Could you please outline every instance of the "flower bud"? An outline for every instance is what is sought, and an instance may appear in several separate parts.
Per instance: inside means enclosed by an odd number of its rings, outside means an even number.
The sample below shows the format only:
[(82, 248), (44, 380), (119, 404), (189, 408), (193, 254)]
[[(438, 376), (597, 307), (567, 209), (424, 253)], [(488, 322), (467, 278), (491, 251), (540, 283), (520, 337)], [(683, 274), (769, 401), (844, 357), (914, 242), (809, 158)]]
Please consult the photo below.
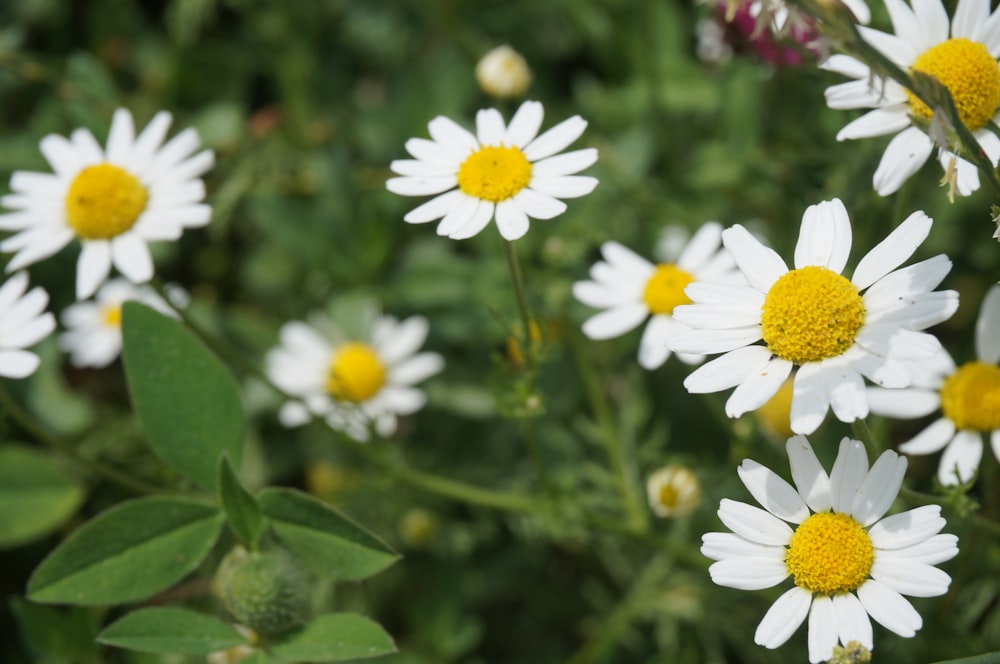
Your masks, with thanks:
[(308, 586), (306, 577), (295, 560), (288, 552), (279, 549), (265, 552), (249, 552), (242, 547), (236, 547), (223, 560), (217, 572), (215, 581), (217, 590), (228, 610), (237, 621), (262, 634), (271, 634), (292, 626), (300, 621), (306, 609)]
[(483, 57), (476, 66), (475, 73), (478, 82), (483, 91), (492, 96), (500, 98), (513, 97), (523, 95), (531, 84), (532, 75), (526, 61), (521, 55), (508, 45), (503, 45), (492, 50)]
[(654, 513), (662, 517), (675, 517), (688, 515), (695, 511), (700, 502), (701, 492), (700, 482), (691, 470), (682, 466), (670, 465), (659, 469), (650, 476), (647, 482), (647, 495), (650, 506)]

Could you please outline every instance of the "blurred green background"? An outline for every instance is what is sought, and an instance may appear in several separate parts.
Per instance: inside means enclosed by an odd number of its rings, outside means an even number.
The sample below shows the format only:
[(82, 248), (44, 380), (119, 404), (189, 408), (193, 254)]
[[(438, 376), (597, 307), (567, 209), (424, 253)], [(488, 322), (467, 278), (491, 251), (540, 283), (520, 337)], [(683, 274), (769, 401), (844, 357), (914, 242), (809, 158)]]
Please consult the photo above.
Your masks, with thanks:
[[(747, 224), (789, 257), (805, 207), (832, 197), (844, 199), (855, 227), (852, 264), (913, 210), (924, 209), (936, 223), (915, 259), (946, 251), (956, 265), (944, 286), (960, 290), (963, 306), (938, 332), (958, 362), (972, 358), (972, 327), (983, 292), (1000, 274), (985, 191), (949, 205), (937, 165), (927, 166), (890, 199), (876, 196), (870, 182), (886, 140), (837, 143), (833, 136), (854, 115), (825, 108), (823, 89), (839, 80), (813, 66), (777, 68), (762, 62), (741, 42), (720, 62), (699, 60), (695, 23), (718, 16), (710, 7), (672, 0), (401, 0), (173, 0), (3, 0), (0, 4), (0, 180), (16, 170), (49, 170), (36, 146), (43, 135), (87, 127), (103, 142), (113, 109), (127, 106), (141, 128), (161, 108), (174, 113), (172, 133), (194, 125), (218, 162), (205, 177), (214, 221), (173, 244), (154, 245), (158, 275), (191, 291), (193, 316), (258, 365), (284, 323), (327, 308), (346, 320), (371, 300), (395, 316), (424, 315), (432, 322), (427, 348), (445, 355), (446, 370), (428, 382), (429, 406), (368, 452), (317, 425), (289, 432), (276, 423), (276, 398), (243, 367), (234, 366), (251, 420), (247, 483), (306, 487), (383, 536), (405, 555), (401, 562), (372, 580), (320, 589), (316, 604), (362, 611), (384, 624), (400, 646), (394, 664), (509, 662), (798, 662), (806, 660), (805, 628), (776, 653), (753, 645), (753, 629), (780, 590), (749, 593), (713, 586), (698, 548), (702, 532), (723, 529), (714, 514), (720, 497), (749, 500), (734, 469), (748, 455), (788, 476), (784, 452), (749, 416), (734, 422), (718, 417), (725, 395), (689, 397), (680, 385), (689, 368), (672, 360), (655, 372), (643, 372), (634, 361), (640, 331), (604, 343), (585, 340), (578, 326), (592, 312), (571, 299), (571, 283), (585, 278), (601, 243), (613, 238), (650, 258), (661, 229), (674, 223), (693, 230), (706, 220)], [(476, 109), (497, 105), (508, 119), (520, 100), (495, 102), (479, 90), (472, 72), (481, 55), (506, 42), (525, 56), (535, 77), (526, 97), (546, 105), (545, 129), (576, 113), (591, 123), (575, 147), (598, 147), (597, 189), (553, 221), (535, 221), (517, 249), (544, 340), (540, 417), (519, 420), (532, 393), (506, 349), (519, 321), (499, 237), (492, 225), (470, 241), (438, 239), (432, 225), (408, 226), (401, 217), (420, 202), (387, 193), (388, 166), (437, 114), (471, 127)], [(76, 370), (60, 356), (53, 337), (42, 345), (43, 367), (32, 379), (10, 386), (47, 427), (78, 440), (80, 452), (160, 483), (175, 481), (146, 448), (131, 414), (119, 363), (103, 370)], [(86, 644), (118, 611), (33, 607), (18, 600), (31, 568), (81, 521), (126, 497), (114, 486), (81, 474), (89, 493), (78, 517), (52, 536), (0, 554), (0, 662), (165, 662)], [(946, 510), (963, 553), (942, 567), (955, 578), (948, 597), (914, 601), (926, 624), (916, 638), (905, 641), (876, 627), (876, 662), (927, 661), (1000, 649), (1000, 553), (995, 540)], [(702, 505), (692, 518), (656, 522), (642, 537), (620, 533), (621, 507), (585, 383), (590, 374), (609, 403), (613, 428), (634, 456), (636, 482), (669, 461), (693, 468), (705, 486)], [(372, 458), (495, 489), (538, 490), (524, 432), (533, 429), (549, 474), (546, 509), (527, 515), (472, 506), (400, 483)], [(72, 303), (75, 247), (31, 268), (32, 279), (50, 292), (55, 313)], [(812, 439), (827, 465), (848, 426), (829, 420)], [(912, 459), (909, 477), (913, 487), (929, 491), (937, 458)], [(984, 479), (972, 493), (990, 519), (999, 518), (997, 489)], [(923, 423), (872, 423), (887, 443), (912, 435)], [(13, 423), (3, 420), (3, 440), (29, 440)], [(18, 627), (42, 621), (60, 628), (39, 633)], [(219, 612), (218, 601), (202, 595), (193, 605)], [(986, 457), (983, 472), (995, 478), (996, 460)], [(200, 574), (208, 579), (225, 545)], [(884, 8), (875, 8), (875, 23), (887, 27)]]

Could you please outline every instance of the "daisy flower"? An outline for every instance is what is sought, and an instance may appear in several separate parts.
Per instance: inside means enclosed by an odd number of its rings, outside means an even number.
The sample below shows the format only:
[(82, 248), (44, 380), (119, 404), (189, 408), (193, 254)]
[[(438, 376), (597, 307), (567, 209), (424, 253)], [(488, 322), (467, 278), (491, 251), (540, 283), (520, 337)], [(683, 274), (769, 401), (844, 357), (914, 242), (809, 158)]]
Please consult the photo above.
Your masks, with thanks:
[(791, 575), (795, 586), (776, 599), (757, 627), (754, 642), (772, 650), (784, 644), (807, 618), (809, 661), (814, 664), (831, 658), (835, 645), (856, 641), (870, 651), (873, 647), (872, 619), (901, 637), (913, 637), (923, 621), (905, 596), (930, 597), (946, 594), (951, 578), (934, 566), (957, 555), (957, 536), (939, 533), (946, 524), (937, 505), (927, 505), (884, 518), (899, 490), (908, 461), (892, 451), (885, 451), (869, 469), (866, 452), (859, 441), (843, 438), (831, 473), (827, 475), (804, 436), (791, 437), (786, 444), (794, 487), (769, 469), (747, 458), (737, 470), (743, 483), (762, 508), (729, 499), (721, 500), (718, 516), (732, 532), (704, 534), (701, 552), (715, 562), (708, 571), (717, 585), (744, 590), (757, 590), (776, 586)]
[(414, 159), (392, 161), (390, 169), (401, 176), (387, 180), (386, 187), (396, 194), (411, 196), (439, 195), (409, 212), (403, 219), (410, 223), (424, 223), (441, 219), (436, 233), (456, 240), (475, 236), (495, 218), (499, 233), (507, 240), (517, 240), (527, 232), (530, 218), (551, 219), (564, 212), (567, 206), (559, 199), (580, 197), (591, 192), (598, 182), (594, 177), (574, 175), (597, 161), (597, 149), (591, 148), (557, 154), (578, 139), (588, 124), (578, 116), (573, 116), (538, 136), (543, 118), (542, 103), (527, 100), (522, 104), (506, 127), (500, 113), (494, 109), (480, 110), (477, 115), (475, 135), (444, 116), (435, 117), (428, 126), (432, 140), (413, 138), (406, 142), (406, 149)]
[(910, 454), (931, 454), (944, 449), (938, 469), (938, 478), (942, 485), (953, 485), (970, 481), (978, 468), (983, 454), (983, 437), (988, 434), (994, 455), (1000, 460), (1000, 367), (996, 366), (1000, 358), (1000, 287), (993, 286), (984, 299), (976, 325), (975, 344), (977, 359), (957, 367), (949, 354), (943, 350), (931, 360), (912, 367), (915, 379), (912, 387), (898, 391), (870, 388), (868, 397), (872, 412), (880, 415), (902, 418), (918, 418), (940, 410), (942, 416), (915, 437), (899, 446), (900, 451)]
[(678, 306), (673, 317), (693, 329), (668, 341), (674, 352), (725, 353), (690, 374), (684, 383), (689, 392), (706, 393), (737, 387), (725, 405), (730, 418), (758, 408), (770, 399), (796, 366), (790, 415), (792, 431), (807, 434), (816, 430), (830, 407), (841, 422), (851, 422), (869, 413), (863, 377), (885, 387), (907, 387), (913, 380), (906, 361), (928, 358), (942, 348), (934, 336), (919, 331), (949, 318), (959, 306), (956, 291), (933, 291), (951, 269), (951, 262), (944, 254), (897, 270), (927, 237), (933, 221), (922, 212), (915, 212), (859, 262), (850, 281), (842, 275), (851, 247), (851, 225), (844, 205), (836, 199), (808, 207), (804, 214), (791, 271), (777, 253), (764, 246), (739, 224), (722, 232), (723, 243), (746, 278), (748, 286), (693, 282), (685, 291), (695, 304)]
[(52, 333), (55, 327), (55, 319), (51, 313), (44, 311), (48, 304), (49, 299), (46, 291), (40, 287), (35, 287), (26, 293), (29, 281), (27, 273), (20, 272), (7, 279), (0, 288), (0, 376), (11, 378), (26, 378), (36, 371), (40, 363), (39, 357), (34, 353), (23, 349), (34, 345)]
[[(619, 336), (648, 321), (639, 344), (638, 361), (644, 369), (655, 369), (662, 365), (671, 354), (666, 341), (689, 328), (673, 318), (674, 307), (692, 302), (685, 293), (685, 287), (694, 281), (719, 281), (733, 278), (734, 264), (729, 254), (721, 249), (722, 226), (714, 222), (705, 223), (681, 250), (662, 251), (675, 257), (655, 265), (617, 242), (607, 242), (600, 248), (604, 261), (598, 261), (590, 270), (592, 281), (575, 282), (572, 293), (581, 303), (604, 310), (585, 321), (582, 330), (590, 339), (606, 339)], [(704, 360), (702, 354), (680, 354), (679, 358), (690, 365)]]
[(374, 422), (376, 432), (383, 437), (393, 435), (397, 426), (397, 416), (412, 414), (424, 406), (427, 396), (414, 385), (441, 371), (444, 361), (438, 354), (430, 352), (417, 353), (427, 337), (429, 327), (426, 318), (414, 316), (401, 322), (390, 316), (381, 316), (373, 323), (369, 339), (362, 341), (351, 340), (326, 317), (316, 317), (315, 326), (296, 321), (285, 324), (280, 331), (281, 346), (270, 351), (266, 357), (267, 373), (274, 384), (294, 398), (281, 407), (278, 420), (287, 428), (305, 424), (313, 417), (323, 418), (330, 427), (344, 432), (356, 440), (365, 441), (370, 438), (369, 425)]
[[(886, 5), (896, 34), (861, 27), (861, 36), (904, 71), (919, 71), (936, 77), (951, 93), (962, 121), (973, 133), (982, 148), (995, 165), (1000, 155), (1000, 139), (993, 132), (995, 125), (1000, 125), (1000, 66), (1000, 9), (990, 14), (989, 0), (959, 0), (954, 18), (951, 23), (941, 0), (914, 2), (912, 9), (900, 0), (887, 0)], [(824, 68), (855, 80), (828, 88), (825, 94), (828, 106), (835, 109), (874, 109), (843, 127), (837, 135), (838, 140), (867, 138), (895, 134), (887, 146), (873, 177), (874, 188), (881, 196), (893, 193), (926, 162), (935, 145), (924, 129), (933, 116), (933, 111), (908, 90), (894, 81), (877, 76), (868, 65), (848, 55), (834, 55), (823, 64)], [(942, 148), (937, 155), (955, 189), (964, 197), (979, 188), (979, 176), (975, 165)]]
[[(755, 20), (764, 20), (775, 34), (782, 33), (788, 24), (793, 37), (797, 40), (796, 32), (811, 31), (815, 33), (812, 23), (813, 19), (807, 15), (799, 12), (796, 8), (791, 8), (782, 0), (752, 0), (748, 3), (747, 14)], [(841, 4), (849, 10), (858, 23), (866, 24), (870, 22), (871, 14), (869, 8), (864, 0), (841, 0)], [(724, 0), (733, 5), (735, 9), (730, 10), (727, 5), (727, 16), (732, 12), (737, 12), (742, 5), (741, 0)]]
[(83, 245), (77, 265), (77, 299), (88, 299), (106, 279), (113, 265), (134, 284), (149, 281), (154, 271), (147, 241), (177, 240), (185, 227), (201, 227), (209, 222), (212, 208), (200, 202), (205, 198), (205, 187), (199, 176), (212, 166), (214, 157), (211, 149), (196, 153), (200, 141), (194, 129), (187, 129), (163, 144), (172, 116), (166, 112), (157, 113), (147, 127), (136, 137), (132, 115), (125, 109), (116, 110), (113, 117), (106, 148), (102, 148), (88, 129), (76, 129), (69, 138), (48, 134), (39, 145), (54, 173), (14, 172), (9, 185), (13, 193), (2, 198), (0, 203), (14, 211), (0, 215), (0, 229), (17, 233), (0, 243), (0, 252), (15, 252), (6, 269), (10, 273), (57, 253), (75, 238)]
[[(66, 329), (59, 339), (60, 348), (70, 356), (70, 363), (76, 367), (106, 367), (119, 357), (122, 347), (121, 314), (122, 304), (127, 301), (138, 301), (166, 315), (177, 317), (172, 308), (149, 286), (136, 286), (127, 280), (118, 278), (106, 282), (98, 291), (93, 301), (78, 302), (66, 308), (61, 315), (61, 320)], [(178, 306), (187, 299), (186, 294), (176, 289), (168, 293)]]

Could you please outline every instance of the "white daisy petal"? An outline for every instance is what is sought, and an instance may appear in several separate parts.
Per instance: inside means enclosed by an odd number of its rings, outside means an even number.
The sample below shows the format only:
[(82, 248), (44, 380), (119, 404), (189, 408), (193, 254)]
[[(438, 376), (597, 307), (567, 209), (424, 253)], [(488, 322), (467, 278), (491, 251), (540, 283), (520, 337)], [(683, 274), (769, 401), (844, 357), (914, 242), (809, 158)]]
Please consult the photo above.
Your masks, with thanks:
[(771, 353), (763, 346), (746, 346), (729, 352), (707, 363), (689, 375), (684, 382), (684, 386), (690, 393), (708, 393), (720, 391), (737, 385), (750, 375), (763, 370), (771, 360)]
[(645, 369), (650, 370), (660, 367), (669, 357), (671, 353), (667, 344), (668, 340), (677, 329), (684, 327), (679, 323), (675, 322), (668, 315), (654, 315), (650, 319), (643, 333), (639, 343), (638, 360), (640, 366)]
[(793, 395), (790, 413), (790, 425), (793, 432), (801, 434), (810, 434), (816, 430), (822, 422), (829, 408), (829, 396), (826, 381), (822, 371), (821, 363), (808, 363), (800, 368), (795, 376), (793, 384)]
[(933, 221), (921, 211), (916, 211), (908, 217), (881, 242), (866, 254), (859, 263), (851, 280), (854, 285), (862, 290), (879, 280), (907, 260), (927, 237)]
[(437, 176), (435, 177), (401, 177), (391, 178), (385, 182), (388, 190), (399, 195), (416, 196), (439, 194), (454, 188), (456, 184), (455, 176)]
[(530, 188), (538, 193), (558, 198), (577, 198), (591, 193), (598, 183), (598, 179), (587, 176), (574, 176), (545, 176), (533, 177)]
[(811, 664), (817, 664), (829, 660), (833, 654), (833, 648), (837, 645), (838, 635), (838, 627), (831, 598), (824, 595), (819, 595), (814, 598), (809, 612), (808, 629), (808, 642), (809, 660)]
[(796, 586), (787, 591), (778, 598), (768, 610), (756, 629), (754, 637), (755, 643), (769, 649), (778, 648), (786, 642), (800, 626), (808, 614), (812, 601), (812, 594), (805, 590)]
[(154, 271), (152, 259), (146, 244), (136, 233), (126, 232), (114, 238), (111, 242), (111, 254), (112, 262), (119, 271), (134, 283), (143, 283), (152, 278)]
[(501, 145), (506, 137), (506, 131), (503, 119), (500, 113), (495, 109), (484, 109), (477, 112), (476, 119), (477, 135), (479, 143), (483, 146), (496, 146)]
[(494, 217), (495, 205), (491, 202), (480, 200), (475, 210), (470, 218), (461, 226), (460, 226), (453, 231), (447, 236), (453, 239), (466, 239), (474, 236), (483, 230)]
[(867, 388), (867, 398), (871, 412), (883, 416), (897, 418), (918, 418), (928, 415), (938, 409), (941, 404), (938, 392), (920, 389), (899, 389)]
[(107, 241), (90, 241), (83, 243), (77, 266), (77, 298), (82, 300), (90, 297), (106, 279), (110, 271), (112, 263), (111, 256), (111, 243)]
[(933, 142), (917, 127), (909, 127), (898, 134), (890, 141), (873, 176), (873, 186), (880, 195), (887, 196), (896, 192), (905, 180), (915, 173), (927, 160), (933, 149)]
[(818, 460), (808, 440), (802, 435), (790, 437), (786, 443), (786, 449), (789, 459), (792, 476), (797, 490), (811, 510), (815, 512), (825, 512), (831, 510), (831, 487), (829, 477)]
[[(594, 147), (570, 152), (563, 153), (537, 162), (532, 165), (532, 174), (534, 178), (565, 176), (574, 174), (592, 165), (597, 161), (598, 153)], [(537, 189), (534, 179), (531, 187)]]
[(537, 219), (551, 219), (565, 212), (567, 205), (558, 199), (548, 195), (540, 193), (529, 188), (525, 188), (516, 194), (513, 198), (528, 216)]
[(996, 364), (1000, 359), (1000, 286), (993, 285), (988, 291), (980, 307), (980, 312), (976, 322), (975, 335), (976, 356), (980, 361), (990, 364)]
[(722, 533), (714, 532), (703, 534), (702, 539), (701, 553), (712, 560), (719, 560), (745, 558), (768, 558), (783, 559), (785, 552), (785, 548), (756, 543), (732, 533)]
[(422, 382), (432, 376), (441, 372), (444, 367), (444, 359), (436, 353), (421, 353), (406, 359), (400, 359), (390, 370), (390, 381), (395, 384), (405, 386)]
[(32, 318), (16, 328), (3, 334), (0, 340), (0, 347), (7, 350), (27, 348), (37, 343), (52, 333), (56, 326), (56, 322), (51, 313), (45, 313)]
[(850, 514), (857, 494), (869, 471), (867, 456), (862, 443), (845, 437), (841, 441), (838, 454), (830, 474), (831, 486), (831, 504), (833, 511)]
[(840, 642), (844, 644), (856, 641), (869, 650), (873, 648), (873, 637), (872, 626), (868, 615), (860, 601), (852, 592), (834, 594), (832, 601), (836, 623)]
[(933, 566), (900, 558), (896, 558), (886, 561), (877, 556), (871, 567), (870, 573), (872, 578), (901, 594), (916, 597), (933, 597), (942, 595), (947, 592), (951, 579), (948, 574)]
[(942, 485), (951, 486), (970, 481), (978, 469), (983, 453), (983, 444), (981, 434), (975, 431), (960, 430), (954, 436), (951, 442), (946, 447), (939, 463), (938, 478)]
[(838, 141), (876, 137), (895, 133), (903, 130), (911, 124), (908, 112), (908, 106), (899, 105), (885, 108), (878, 108), (867, 113), (844, 126), (835, 136)]
[(909, 546), (889, 551), (880, 551), (879, 555), (888, 560), (896, 556), (930, 565), (936, 565), (954, 558), (959, 553), (957, 536), (950, 534), (936, 534)]
[(897, 592), (888, 586), (870, 578), (858, 588), (857, 593), (859, 599), (871, 618), (887, 629), (904, 638), (913, 637), (922, 625), (922, 619), (910, 603)]
[(440, 236), (450, 236), (451, 233), (465, 225), (476, 213), (479, 208), (482, 201), (476, 198), (467, 195), (463, 192), (455, 190), (458, 195), (455, 198), (451, 208), (442, 218), (436, 229), (436, 233)]
[(882, 519), (868, 530), (868, 534), (874, 546), (880, 550), (901, 550), (915, 545), (934, 536), (942, 530), (946, 524), (944, 519), (940, 516), (941, 510), (939, 505), (927, 505), (889, 516)]
[(750, 459), (745, 459), (738, 469), (738, 474), (742, 482), (759, 504), (772, 514), (786, 521), (793, 523), (800, 523), (810, 515), (808, 507), (796, 490), (772, 471), (764, 466)]
[(527, 215), (513, 199), (507, 199), (497, 204), (495, 212), (497, 227), (502, 237), (507, 240), (512, 241), (521, 238), (527, 233), (530, 223)]
[(40, 364), (40, 360), (38, 356), (31, 352), (23, 350), (14, 349), (10, 350), (0, 349), (0, 376), (11, 378), (20, 379), (28, 377), (36, 371)]
[(852, 235), (849, 218), (845, 207), (838, 198), (808, 207), (803, 217), (798, 241), (795, 248), (794, 263), (797, 269), (810, 265), (824, 267), (838, 274), (842, 272), (850, 253)]
[(473, 134), (450, 119), (444, 116), (439, 116), (428, 122), (428, 130), (434, 141), (456, 151), (471, 153), (479, 149), (479, 143)]
[[(725, 353), (752, 344), (761, 339), (761, 329), (759, 325), (723, 330), (692, 330), (679, 335), (671, 340), (668, 345), (672, 351), (696, 354)], [(685, 320), (677, 315), (684, 306), (675, 308), (675, 318), (688, 325)]]
[(990, 445), (995, 457), (1000, 461), (1000, 429), (996, 429), (990, 433)]
[(119, 165), (127, 165), (134, 140), (134, 125), (132, 115), (126, 109), (118, 108), (113, 115), (106, 150), (107, 160), (111, 163)]
[(536, 137), (542, 123), (544, 115), (543, 105), (535, 101), (525, 101), (516, 111), (507, 129), (506, 141), (514, 147), (523, 148)]
[(579, 116), (573, 116), (548, 130), (536, 138), (523, 149), (525, 157), (530, 161), (534, 162), (551, 156), (563, 150), (580, 137), (588, 124)]
[(618, 272), (626, 273), (631, 278), (642, 280), (644, 287), (646, 281), (653, 273), (655, 269), (652, 263), (626, 247), (614, 241), (604, 242), (601, 248), (601, 253), (607, 262)]
[(404, 216), (404, 221), (408, 223), (424, 223), (436, 220), (442, 218), (462, 200), (468, 198), (465, 194), (459, 190), (453, 190), (440, 195), (415, 208)]
[(758, 590), (773, 587), (788, 577), (788, 572), (783, 561), (777, 558), (744, 558), (742, 559), (729, 559), (717, 561), (710, 566), (709, 571), (712, 581), (718, 585), (744, 590)]
[(749, 374), (736, 388), (726, 403), (726, 414), (731, 417), (738, 417), (747, 412), (760, 408), (775, 394), (790, 374), (793, 367), (793, 362), (774, 357), (763, 370)]
[(679, 267), (689, 272), (695, 272), (717, 254), (721, 246), (722, 225), (718, 223), (709, 221), (702, 225), (692, 237), (678, 257), (676, 262)]
[(907, 465), (907, 459), (890, 450), (882, 453), (872, 466), (860, 487), (857, 490), (850, 513), (862, 526), (866, 527), (874, 523), (886, 513), (898, 494)]
[(793, 531), (787, 524), (765, 510), (740, 502), (727, 499), (723, 499), (720, 504), (718, 515), (721, 521), (736, 534), (744, 538), (757, 543), (769, 545), (786, 545), (791, 538)]
[(920, 433), (908, 441), (899, 446), (899, 450), (907, 454), (932, 454), (944, 448), (954, 437), (956, 430), (954, 423), (950, 419), (941, 418), (930, 425)]
[(605, 286), (593, 281), (582, 281), (573, 283), (572, 292), (575, 299), (588, 306), (598, 308), (608, 308), (622, 303), (623, 298), (616, 290)]
[(766, 293), (777, 279), (788, 271), (787, 266), (777, 253), (763, 245), (742, 226), (738, 224), (725, 230), (722, 234), (723, 242), (751, 286), (760, 291)]
[(639, 325), (648, 317), (649, 313), (647, 306), (643, 303), (633, 303), (616, 306), (595, 315), (584, 322), (582, 329), (584, 334), (590, 339), (607, 339), (619, 336), (633, 329)]

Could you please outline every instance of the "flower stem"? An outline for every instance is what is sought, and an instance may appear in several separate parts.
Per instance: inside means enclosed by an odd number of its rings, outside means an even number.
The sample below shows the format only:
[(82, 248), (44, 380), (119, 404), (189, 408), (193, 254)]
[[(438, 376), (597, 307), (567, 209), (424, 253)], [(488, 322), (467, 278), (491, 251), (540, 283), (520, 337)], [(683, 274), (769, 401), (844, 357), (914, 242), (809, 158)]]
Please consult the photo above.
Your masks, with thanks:
[(629, 528), (639, 533), (647, 532), (649, 527), (648, 515), (640, 498), (637, 473), (631, 458), (630, 450), (620, 435), (613, 419), (605, 393), (601, 389), (578, 334), (569, 334), (570, 345), (590, 407), (601, 431), (606, 453), (613, 473), (617, 481), (618, 487)]
[(0, 382), (0, 408), (23, 429), (29, 433), (38, 441), (67, 456), (74, 462), (84, 468), (117, 484), (127, 490), (140, 495), (149, 495), (171, 493), (168, 489), (155, 486), (136, 479), (129, 474), (103, 463), (82, 457), (71, 442), (63, 439), (49, 432), (28, 413), (8, 392)]
[(526, 363), (529, 371), (534, 368), (536, 359), (535, 336), (532, 331), (535, 326), (532, 314), (527, 301), (526, 291), (518, 258), (512, 241), (503, 240), (504, 251), (518, 308), (522, 321), (522, 337), (524, 345)]
[(875, 437), (864, 418), (860, 418), (851, 423), (853, 435), (864, 444), (869, 456), (872, 460), (877, 458), (881, 454), (882, 450)]

